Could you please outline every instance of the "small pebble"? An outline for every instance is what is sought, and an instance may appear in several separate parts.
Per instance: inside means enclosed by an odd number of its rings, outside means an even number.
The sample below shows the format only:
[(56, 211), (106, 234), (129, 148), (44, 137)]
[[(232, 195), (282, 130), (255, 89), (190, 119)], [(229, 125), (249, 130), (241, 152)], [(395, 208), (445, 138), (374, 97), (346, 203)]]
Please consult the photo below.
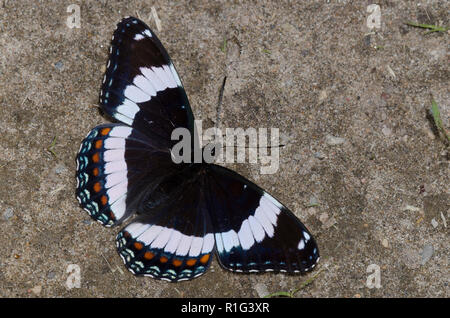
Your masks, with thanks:
[(311, 196), (309, 202), (309, 206), (317, 206), (319, 204), (317, 198), (315, 196)]
[(319, 216), (319, 220), (323, 223), (327, 222), (329, 218), (328, 214), (325, 212), (323, 213)]
[(388, 248), (389, 246), (388, 240), (385, 238), (384, 238), (381, 243), (383, 247)]
[(363, 39), (364, 40), (364, 44), (367, 46), (370, 46), (371, 42), (371, 37), (370, 35), (366, 35)]
[(13, 217), (14, 213), (14, 210), (11, 208), (6, 208), (5, 212), (3, 213), (3, 217), (6, 221)]
[(325, 100), (326, 99), (328, 95), (327, 96), (327, 92), (326, 90), (322, 90), (319, 94), (319, 102), (321, 102)]
[(42, 290), (42, 286), (38, 285), (34, 287), (29, 290), (29, 291), (34, 293), (36, 295), (40, 295), (40, 294)]
[(329, 215), (325, 212), (319, 216), (319, 220), (321, 221), (322, 225), (323, 228), (326, 229), (332, 227), (335, 223), (336, 225), (336, 220), (333, 216), (329, 217)]
[(416, 212), (421, 211), (421, 209), (417, 207), (409, 205), (406, 205), (403, 209), (403, 211), (411, 211)]
[(422, 257), (421, 264), (422, 265), (423, 265), (428, 262), (431, 258), (433, 254), (434, 250), (433, 246), (430, 244), (428, 244), (424, 246), (421, 256)]
[(431, 226), (432, 224), (433, 228), (436, 228), (437, 227), (439, 223), (437, 222), (435, 218), (434, 217), (431, 221)]
[(58, 61), (58, 62), (54, 64), (55, 68), (59, 69), (57, 70), (62, 70), (63, 68), (63, 63), (60, 61)]
[(330, 136), (332, 135), (327, 135), (325, 139), (326, 139), (326, 143), (331, 146), (343, 144), (345, 141), (345, 139), (340, 137)]
[(325, 158), (325, 155), (323, 153), (319, 152), (315, 152), (314, 155), (314, 157), (321, 160)]
[(265, 284), (261, 283), (257, 283), (254, 287), (259, 297), (262, 298), (268, 295), (269, 293)]
[(442, 212), (440, 212), (440, 215), (443, 222), (444, 228), (448, 227), (447, 226), (447, 223), (445, 218)]
[(65, 165), (59, 164), (55, 167), (55, 170), (54, 170), (56, 174), (60, 174), (66, 171), (68, 169), (64, 166)]
[(382, 133), (386, 136), (388, 137), (392, 135), (392, 130), (389, 128), (385, 126), (382, 129)]
[[(279, 137), (280, 137), (280, 141), (279, 142), (284, 145), (289, 144), (289, 143), (292, 138), (287, 134), (281, 133)], [(274, 146), (273, 144), (272, 146)]]
[(432, 131), (428, 129), (426, 131), (426, 135), (432, 140), (434, 140), (436, 137)]

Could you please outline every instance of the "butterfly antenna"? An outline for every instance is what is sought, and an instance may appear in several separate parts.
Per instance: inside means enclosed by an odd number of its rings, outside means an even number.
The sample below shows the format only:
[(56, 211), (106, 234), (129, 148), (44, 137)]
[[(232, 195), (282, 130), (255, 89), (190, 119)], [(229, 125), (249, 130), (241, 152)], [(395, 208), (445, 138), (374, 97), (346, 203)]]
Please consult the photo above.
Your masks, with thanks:
[(217, 107), (216, 126), (215, 124), (216, 131), (219, 127), (220, 123), (220, 117), (222, 106), (223, 95), (226, 82), (227, 76), (224, 76), (224, 77), (221, 88), (220, 87), (219, 94)]

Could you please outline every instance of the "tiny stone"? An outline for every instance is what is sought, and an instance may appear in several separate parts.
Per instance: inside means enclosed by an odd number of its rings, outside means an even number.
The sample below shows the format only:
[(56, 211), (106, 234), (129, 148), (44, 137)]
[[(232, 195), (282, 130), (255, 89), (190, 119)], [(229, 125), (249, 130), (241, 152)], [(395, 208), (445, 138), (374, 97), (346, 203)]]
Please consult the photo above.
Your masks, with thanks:
[(388, 248), (389, 246), (388, 240), (385, 238), (384, 238), (381, 243), (383, 247)]
[(55, 278), (56, 274), (56, 273), (52, 271), (48, 273), (47, 277), (48, 279), (52, 279)]
[(340, 137), (330, 136), (332, 135), (327, 135), (326, 138), (326, 143), (331, 146), (343, 144), (345, 141), (345, 139)]
[(431, 221), (431, 223), (434, 229), (435, 228), (438, 226), (438, 223), (435, 219), (434, 217)]
[(324, 101), (327, 97), (327, 92), (326, 90), (322, 90), (319, 94), (319, 102), (320, 102)]
[(61, 164), (58, 164), (55, 168), (55, 173), (57, 174), (61, 174), (61, 173), (66, 171), (67, 170), (65, 166)]
[(321, 160), (325, 158), (325, 155), (320, 152), (315, 152), (314, 155), (314, 157), (319, 159)]
[(432, 131), (428, 129), (426, 131), (426, 135), (432, 140), (434, 140), (436, 138)]
[(391, 136), (392, 134), (392, 133), (391, 129), (385, 126), (382, 128), (382, 133), (386, 136)]
[(421, 209), (417, 207), (409, 205), (406, 205), (403, 209), (403, 211), (406, 211), (419, 212)]
[(443, 222), (444, 228), (448, 227), (447, 226), (446, 220), (442, 212), (440, 212), (440, 215)]
[(7, 208), (3, 214), (3, 216), (4, 220), (8, 220), (13, 217), (14, 213), (13, 209), (11, 208)]
[(329, 218), (328, 214), (325, 212), (323, 213), (319, 216), (319, 220), (323, 223), (325, 223)]
[(254, 287), (259, 297), (262, 298), (268, 295), (269, 293), (265, 284), (261, 283), (257, 283)]
[(325, 229), (327, 229), (331, 227), (335, 224), (336, 224), (336, 221), (334, 217), (329, 217), (329, 215), (325, 212), (319, 216), (319, 219), (322, 224), (322, 227)]
[(59, 69), (57, 70), (62, 70), (63, 66), (63, 63), (60, 61), (58, 61), (58, 62), (54, 64), (55, 68)]
[(300, 54), (304, 57), (308, 56), (309, 54), (309, 50), (305, 49), (305, 50), (300, 51)]
[(311, 196), (309, 201), (309, 205), (312, 206), (317, 206), (319, 204), (317, 198), (315, 196)]
[(40, 295), (40, 294), (42, 290), (42, 286), (38, 285), (29, 290), (32, 292), (36, 295)]
[(421, 264), (423, 265), (430, 260), (433, 254), (434, 250), (433, 246), (430, 244), (428, 244), (424, 246), (421, 256), (422, 256)]
[(370, 35), (366, 35), (363, 39), (364, 40), (364, 44), (367, 46), (370, 46), (371, 42), (371, 37)]
[[(289, 143), (291, 139), (291, 137), (287, 134), (281, 133), (279, 137), (280, 137), (280, 141), (279, 142), (284, 145), (289, 144)], [(272, 146), (274, 146), (273, 144)]]

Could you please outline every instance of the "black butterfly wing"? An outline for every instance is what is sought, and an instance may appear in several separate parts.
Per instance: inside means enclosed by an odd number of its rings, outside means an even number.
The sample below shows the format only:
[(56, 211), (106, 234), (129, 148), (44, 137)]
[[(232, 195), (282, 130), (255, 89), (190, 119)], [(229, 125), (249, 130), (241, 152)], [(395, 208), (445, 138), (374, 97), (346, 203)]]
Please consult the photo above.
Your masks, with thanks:
[(211, 217), (211, 221), (214, 229), (217, 255), (222, 266), (227, 269), (238, 272), (259, 272), (270, 271), (294, 273), (303, 273), (313, 269), (319, 259), (319, 251), (316, 243), (311, 234), (295, 215), (279, 202), (263, 190), (248, 180), (231, 170), (215, 165), (211, 165), (207, 179), (208, 207)]
[(111, 226), (122, 222), (139, 209), (139, 205), (142, 199), (149, 196), (167, 175), (177, 173), (182, 166), (172, 163), (170, 152), (165, 148), (164, 143), (156, 139), (152, 139), (129, 126), (118, 124), (107, 124), (98, 126), (91, 131), (83, 141), (76, 159), (77, 163), (77, 181), (76, 196), (82, 207), (88, 212), (91, 217), (106, 226)]
[(120, 223), (139, 210), (141, 203), (147, 199), (163, 179), (169, 175), (178, 173), (183, 167), (172, 162), (170, 150), (174, 143), (171, 139), (173, 129), (183, 127), (193, 131), (193, 115), (180, 79), (166, 51), (154, 33), (141, 21), (132, 17), (122, 20), (117, 26), (112, 39), (109, 59), (100, 96), (100, 105), (105, 112), (124, 124), (111, 124), (99, 126), (93, 129), (83, 141), (77, 157), (77, 184), (76, 195), (82, 207), (96, 220), (107, 226)]
[(193, 115), (183, 85), (168, 54), (155, 34), (145, 23), (134, 17), (129, 17), (124, 19), (118, 24), (111, 41), (110, 54), (100, 94), (100, 103), (103, 110), (115, 119), (133, 127), (152, 138), (159, 138), (173, 145), (170, 138), (173, 129), (180, 127), (188, 128), (193, 133)]
[(175, 142), (170, 139), (173, 129), (180, 127), (188, 128), (195, 139), (193, 117), (183, 86), (167, 53), (153, 32), (142, 22), (130, 16), (119, 23), (113, 37), (109, 59), (100, 96), (101, 107), (107, 114), (124, 124), (106, 124), (94, 128), (83, 141), (77, 159), (77, 197), (82, 207), (96, 220), (107, 226), (121, 223), (137, 211), (138, 217), (117, 235), (117, 248), (128, 269), (137, 275), (148, 275), (159, 279), (178, 281), (194, 278), (205, 272), (211, 262), (211, 253), (215, 244), (220, 263), (226, 268), (235, 271), (250, 272), (270, 271), (305, 272), (313, 268), (319, 258), (317, 246), (311, 235), (301, 222), (286, 208), (260, 188), (236, 173), (224, 168), (213, 165), (193, 169), (191, 165), (173, 163), (170, 151)]
[[(174, 192), (170, 192), (170, 199), (157, 208), (148, 209), (144, 206), (141, 210), (142, 214), (120, 232), (117, 237), (117, 249), (127, 268), (135, 275), (142, 275), (169, 281), (180, 281), (194, 278), (204, 273), (210, 264), (212, 258), (211, 254), (214, 247), (214, 238), (204, 196), (200, 184), (191, 182), (182, 175), (176, 177), (178, 186)], [(172, 185), (175, 179), (168, 184), (162, 185), (162, 189), (175, 189)]]

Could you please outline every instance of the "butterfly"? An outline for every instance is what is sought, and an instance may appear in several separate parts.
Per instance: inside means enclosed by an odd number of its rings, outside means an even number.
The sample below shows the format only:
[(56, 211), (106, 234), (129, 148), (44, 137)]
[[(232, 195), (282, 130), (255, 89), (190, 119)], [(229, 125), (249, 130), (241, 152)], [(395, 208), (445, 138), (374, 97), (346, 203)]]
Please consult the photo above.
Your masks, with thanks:
[(319, 259), (318, 247), (312, 235), (294, 214), (267, 192), (237, 173), (224, 167), (210, 163), (173, 163), (171, 149), (176, 141), (170, 139), (172, 131), (177, 128), (186, 128), (194, 135), (194, 117), (184, 88), (169, 55), (155, 34), (145, 23), (134, 17), (125, 17), (117, 26), (112, 38), (107, 66), (100, 93), (100, 110), (116, 122), (96, 126), (82, 142), (77, 157), (77, 181), (76, 196), (81, 206), (95, 220), (108, 228), (129, 221), (116, 237), (117, 250), (127, 269), (136, 275), (143, 275), (174, 282), (192, 279), (205, 273), (215, 253), (222, 268), (236, 272), (270, 272), (304, 273), (313, 269)]

